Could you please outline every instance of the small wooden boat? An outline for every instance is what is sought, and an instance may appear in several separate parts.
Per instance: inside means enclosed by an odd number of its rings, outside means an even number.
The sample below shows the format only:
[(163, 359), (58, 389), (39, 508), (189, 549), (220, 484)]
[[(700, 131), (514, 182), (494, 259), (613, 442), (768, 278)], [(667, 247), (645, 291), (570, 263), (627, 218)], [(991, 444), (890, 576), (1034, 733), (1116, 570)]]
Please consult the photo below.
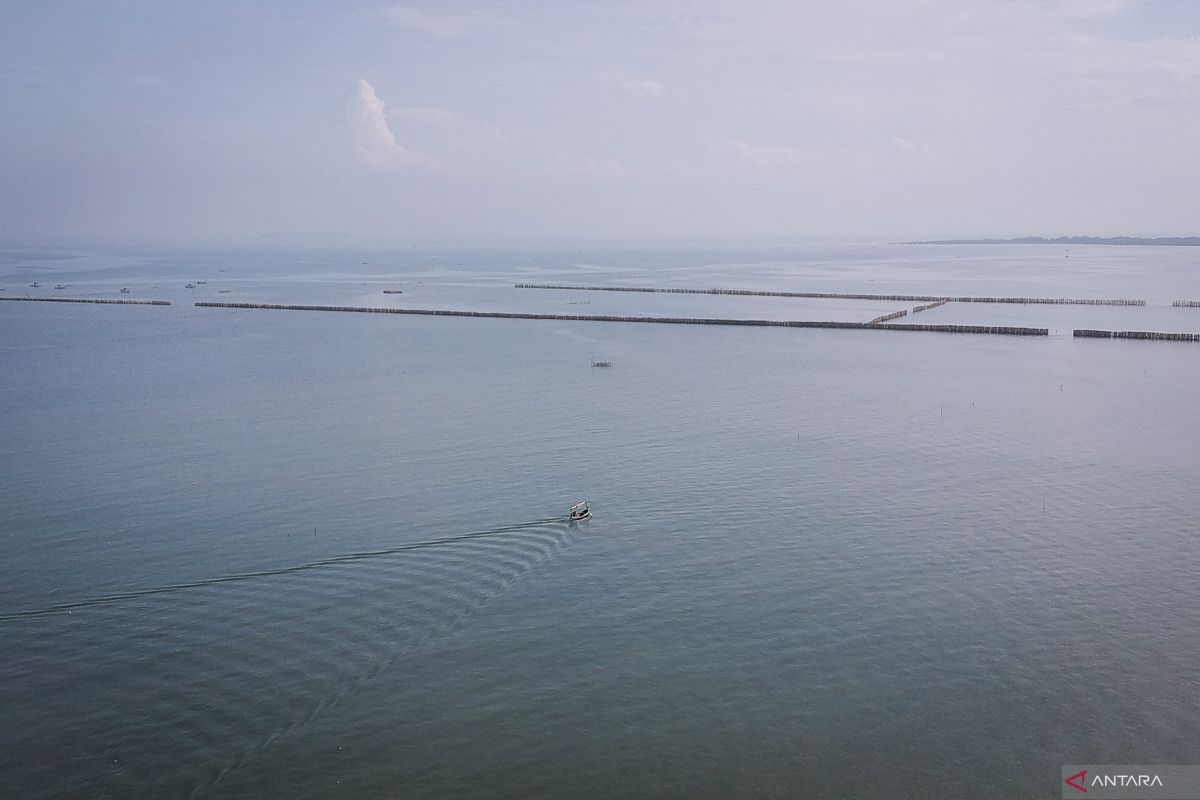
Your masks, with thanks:
[(57, 284), (54, 288), (57, 290), (62, 290), (66, 288), (66, 286), (62, 284)]
[(600, 367), (605, 368), (612, 367), (613, 363), (611, 360), (607, 360), (597, 361), (593, 359), (591, 363), (592, 367)]
[(569, 521), (574, 522), (589, 519), (591, 514), (587, 499), (573, 506), (569, 509)]
[(196, 284), (190, 282), (186, 284), (185, 288), (192, 289), (196, 288)]
[(128, 294), (130, 293), (130, 289), (126, 287), (127, 288), (121, 288), (120, 293), (124, 294)]

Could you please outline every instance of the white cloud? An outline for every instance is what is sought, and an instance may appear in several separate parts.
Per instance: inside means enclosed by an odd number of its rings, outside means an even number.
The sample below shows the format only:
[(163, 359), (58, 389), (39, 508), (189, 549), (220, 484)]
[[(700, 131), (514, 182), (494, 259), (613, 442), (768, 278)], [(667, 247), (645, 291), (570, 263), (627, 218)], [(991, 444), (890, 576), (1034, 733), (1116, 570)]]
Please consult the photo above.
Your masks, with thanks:
[(743, 139), (739, 139), (733, 142), (733, 150), (740, 158), (760, 166), (798, 166), (812, 163), (817, 160), (816, 155), (809, 150), (787, 146), (753, 143)]
[(504, 129), (499, 126), (489, 123), (485, 123), (484, 128), (488, 133), (492, 142), (497, 145), (506, 147), (510, 144), (510, 140)]
[(382, 10), (385, 18), (398, 27), (436, 37), (448, 39), (462, 37), (480, 30), (510, 25), (510, 19), (489, 11), (478, 9), (456, 14), (444, 14), (431, 12), (412, 6), (396, 6)]
[(446, 109), (438, 108), (407, 107), (387, 110), (387, 116), (392, 119), (408, 122), (443, 126), (453, 124), (458, 118), (454, 112)]
[(598, 181), (620, 180), (633, 177), (639, 173), (639, 169), (622, 160), (610, 158), (606, 159), (595, 159), (567, 154), (559, 152), (557, 158), (556, 163), (551, 171), (556, 174), (582, 178)]
[(1050, 7), (1051, 14), (1068, 19), (1101, 19), (1118, 16), (1131, 9), (1134, 4), (1133, 0), (1055, 0)]
[(647, 79), (631, 80), (625, 81), (622, 85), (625, 90), (635, 95), (645, 97), (661, 97), (665, 92), (665, 87), (660, 83), (656, 81)]
[(411, 152), (397, 141), (387, 122), (384, 101), (378, 97), (373, 86), (364, 79), (359, 79), (357, 86), (357, 99), (356, 120), (358, 125), (359, 149), (365, 163), (374, 169), (397, 169), (430, 166), (434, 163), (430, 157)]

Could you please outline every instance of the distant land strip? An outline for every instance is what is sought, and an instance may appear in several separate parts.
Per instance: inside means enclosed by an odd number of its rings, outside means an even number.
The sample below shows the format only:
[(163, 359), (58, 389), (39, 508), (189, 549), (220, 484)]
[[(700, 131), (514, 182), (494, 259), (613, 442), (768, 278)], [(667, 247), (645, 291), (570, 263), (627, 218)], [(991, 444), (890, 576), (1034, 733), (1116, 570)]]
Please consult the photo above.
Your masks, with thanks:
[(1079, 236), (1065, 236), (1050, 238), (1044, 237), (1028, 236), (1008, 239), (998, 238), (934, 240), (901, 242), (901, 244), (920, 245), (986, 245), (1009, 244), (1070, 245), (1146, 246), (1200, 246), (1200, 236), (1176, 237), (1160, 237), (1152, 238), (1123, 236), (1109, 237)]
[(344, 306), (203, 302), (196, 302), (194, 306), (210, 308), (283, 310), (362, 313), (505, 319), (611, 322), (693, 325), (707, 325), (875, 330), (1041, 336), (1048, 336), (1048, 328), (1004, 326), (897, 324), (885, 325), (858, 322), (742, 319), (556, 314), (393, 308), (380, 308)]
[(170, 306), (171, 302), (164, 300), (107, 299), (95, 298), (34, 297), (26, 296), (0, 296), (0, 301), (54, 302), (63, 303), (104, 304)]
[(1116, 331), (1089, 329), (1074, 329), (1073, 337), (1128, 339), (1173, 341), (1189, 341), (1193, 342), (1200, 341), (1200, 333), (1182, 333), (1138, 331)]
[(930, 295), (840, 293), (775, 291), (715, 288), (711, 289), (613, 286), (595, 286), (528, 283), (520, 283), (513, 285), (519, 289), (541, 289), (556, 290), (722, 295), (823, 299), (839, 299), (914, 302), (952, 302), (975, 303), (1093, 305), (1132, 306), (1145, 306), (1147, 301), (1135, 299), (1079, 299), (1067, 298), (944, 296)]

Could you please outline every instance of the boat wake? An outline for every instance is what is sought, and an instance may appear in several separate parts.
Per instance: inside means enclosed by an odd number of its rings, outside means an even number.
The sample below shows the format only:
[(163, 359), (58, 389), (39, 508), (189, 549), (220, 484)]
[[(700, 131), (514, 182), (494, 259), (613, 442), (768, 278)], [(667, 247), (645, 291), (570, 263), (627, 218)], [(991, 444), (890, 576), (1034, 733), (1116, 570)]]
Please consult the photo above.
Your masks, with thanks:
[[(555, 555), (576, 534), (561, 517), (327, 558), (286, 568), (244, 573), (121, 593), (4, 615), (8, 653), (1, 667), (0, 707), (42, 698), (41, 722), (23, 732), (10, 761), (33, 797), (38, 786), (61, 786), (61, 777), (44, 772), (60, 760), (33, 757), (51, 750), (87, 754), (75, 761), (80, 786), (115, 796), (205, 795), (265, 749), (313, 719), (427, 641), (456, 628), (540, 564)], [(188, 763), (163, 769), (180, 751), (194, 754)]]
[(343, 563), (391, 555), (417, 549), (442, 546), (458, 542), (548, 525), (561, 520), (555, 518), (542, 520), (426, 541), (405, 544), (391, 548), (374, 551), (352, 552), (293, 566), (214, 577), (196, 581), (173, 584), (107, 595), (43, 607), (0, 614), (0, 622), (67, 612), (85, 608), (155, 595), (213, 586), (218, 584), (258, 579), (289, 574), (328, 567)]

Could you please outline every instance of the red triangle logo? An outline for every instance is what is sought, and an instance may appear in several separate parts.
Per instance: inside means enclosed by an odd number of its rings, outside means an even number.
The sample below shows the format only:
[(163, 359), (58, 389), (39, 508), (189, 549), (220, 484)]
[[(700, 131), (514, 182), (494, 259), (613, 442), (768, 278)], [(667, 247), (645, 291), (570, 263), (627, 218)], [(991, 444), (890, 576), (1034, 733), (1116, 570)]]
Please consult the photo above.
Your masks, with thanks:
[[(1086, 769), (1065, 779), (1063, 783), (1087, 794), (1086, 779), (1087, 771)], [(1079, 784), (1075, 782), (1079, 780)]]

